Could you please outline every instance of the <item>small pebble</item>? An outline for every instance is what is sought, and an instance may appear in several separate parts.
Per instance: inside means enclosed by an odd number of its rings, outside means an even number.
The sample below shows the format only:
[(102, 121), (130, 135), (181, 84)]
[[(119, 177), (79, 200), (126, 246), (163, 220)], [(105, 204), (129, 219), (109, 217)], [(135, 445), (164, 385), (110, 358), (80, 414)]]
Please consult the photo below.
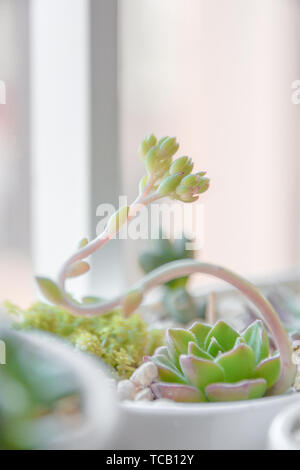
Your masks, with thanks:
[(292, 362), (296, 365), (300, 365), (300, 350), (298, 349), (294, 351), (292, 355)]
[(134, 383), (129, 380), (123, 380), (118, 383), (117, 390), (118, 397), (119, 397), (121, 401), (128, 400), (133, 400), (137, 394), (137, 390), (134, 384)]
[(148, 386), (157, 378), (158, 374), (158, 370), (156, 366), (156, 365), (151, 362), (147, 362), (143, 364), (137, 369), (136, 369), (130, 379), (133, 383), (139, 386), (147, 387)]
[(153, 396), (152, 392), (151, 392), (150, 388), (146, 388), (141, 391), (135, 396), (135, 401), (152, 401), (154, 397)]

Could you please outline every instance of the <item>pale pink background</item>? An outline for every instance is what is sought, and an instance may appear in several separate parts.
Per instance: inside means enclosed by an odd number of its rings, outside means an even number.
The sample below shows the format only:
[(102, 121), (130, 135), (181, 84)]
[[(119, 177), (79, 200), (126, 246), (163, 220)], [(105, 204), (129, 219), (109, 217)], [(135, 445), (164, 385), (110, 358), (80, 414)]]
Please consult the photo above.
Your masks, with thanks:
[[(291, 270), (299, 265), (299, 151), (300, 107), (291, 104), (291, 82), (300, 76), (299, 17), (299, 1), (265, 0), (132, 0), (121, 2), (120, 62), (121, 66), (120, 96), (121, 102), (121, 147), (123, 151), (124, 191), (134, 197), (136, 182), (141, 174), (142, 166), (134, 161), (136, 144), (146, 133), (153, 132), (160, 136), (171, 134), (179, 137), (183, 154), (188, 154), (196, 161), (198, 170), (207, 170), (211, 180), (211, 190), (204, 196), (205, 208), (205, 244), (201, 258), (223, 264), (246, 275), (267, 275)], [(135, 247), (129, 242), (128, 260), (134, 256)], [(131, 271), (132, 278), (137, 277), (137, 271)]]

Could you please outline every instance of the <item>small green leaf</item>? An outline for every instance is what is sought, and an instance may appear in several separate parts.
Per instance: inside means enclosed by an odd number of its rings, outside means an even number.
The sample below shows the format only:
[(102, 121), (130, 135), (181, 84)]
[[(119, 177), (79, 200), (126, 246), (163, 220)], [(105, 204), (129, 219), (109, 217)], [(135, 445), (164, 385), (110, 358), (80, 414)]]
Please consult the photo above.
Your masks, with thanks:
[(206, 386), (212, 383), (224, 381), (224, 374), (222, 368), (217, 364), (212, 361), (207, 360), (194, 357), (194, 356), (181, 355), (180, 360), (180, 365), (183, 372), (189, 383), (194, 386), (198, 388), (202, 391), (204, 391)]
[(182, 354), (187, 354), (189, 342), (194, 342), (195, 338), (193, 334), (189, 331), (184, 329), (177, 328), (171, 329), (171, 328), (167, 330), (167, 336), (166, 341), (170, 357), (174, 360), (176, 366), (178, 367), (179, 363), (179, 356)]
[(205, 349), (207, 349), (213, 336), (217, 341), (221, 347), (224, 351), (228, 351), (232, 349), (239, 335), (236, 330), (235, 330), (224, 321), (218, 321), (211, 330), (208, 335), (205, 342)]
[(247, 345), (241, 344), (234, 349), (219, 356), (215, 359), (216, 364), (218, 364), (224, 371), (225, 377), (225, 381), (234, 383), (240, 381), (244, 379), (249, 379), (253, 376), (255, 365), (255, 359), (254, 354), (251, 348)]
[(224, 351), (220, 344), (218, 342), (215, 337), (212, 337), (209, 345), (207, 349), (207, 352), (212, 356), (215, 358), (217, 357), (219, 353), (223, 353)]
[(254, 352), (256, 364), (257, 364), (262, 360), (269, 356), (269, 342), (268, 338), (267, 333), (261, 320), (256, 320), (243, 332), (242, 336)]
[(172, 383), (179, 383), (186, 384), (186, 381), (184, 377), (174, 366), (171, 360), (164, 355), (157, 354), (149, 358), (150, 362), (151, 361), (157, 366), (160, 379), (165, 382)]
[(51, 280), (47, 278), (41, 277), (36, 277), (37, 285), (38, 283), (39, 288), (44, 296), (52, 303), (55, 304), (62, 304), (64, 300), (61, 292), (58, 286)]
[(205, 394), (208, 400), (212, 402), (221, 402), (236, 401), (252, 399), (260, 398), (265, 394), (267, 387), (266, 381), (262, 379), (256, 380), (249, 380), (243, 381), (236, 383), (218, 383), (212, 384), (207, 386), (205, 390)]
[(189, 329), (194, 335), (196, 337), (197, 343), (201, 349), (204, 349), (205, 340), (212, 328), (210, 325), (203, 323), (199, 322), (195, 322)]
[(265, 359), (261, 362), (260, 362), (255, 370), (254, 375), (254, 377), (261, 378), (265, 379), (267, 383), (268, 388), (272, 387), (275, 384), (279, 377), (281, 368), (280, 357), (279, 355), (273, 357)]
[(79, 243), (79, 248), (81, 248), (85, 247), (88, 243), (88, 238), (83, 238)]
[(188, 355), (194, 355), (192, 356), (203, 358), (201, 359), (213, 360), (213, 358), (210, 354), (199, 347), (196, 343), (192, 342), (190, 342), (188, 348)]
[(168, 358), (169, 358), (168, 348), (165, 346), (160, 346), (155, 350), (154, 354), (157, 355), (163, 355)]
[(68, 268), (66, 275), (67, 278), (73, 278), (78, 277), (86, 273), (90, 270), (90, 267), (88, 263), (84, 261), (79, 261), (75, 263)]

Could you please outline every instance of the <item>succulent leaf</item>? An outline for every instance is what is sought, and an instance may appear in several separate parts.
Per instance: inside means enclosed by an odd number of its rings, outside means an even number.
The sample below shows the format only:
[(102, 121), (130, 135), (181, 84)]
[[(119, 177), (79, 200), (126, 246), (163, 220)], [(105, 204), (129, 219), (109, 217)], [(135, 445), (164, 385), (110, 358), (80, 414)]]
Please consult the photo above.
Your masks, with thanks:
[(205, 341), (207, 336), (211, 330), (213, 328), (209, 325), (204, 323), (199, 322), (195, 322), (190, 328), (189, 331), (192, 332), (195, 337), (196, 337), (197, 343), (203, 350), (205, 346)]
[(281, 366), (280, 363), (280, 359), (279, 355), (273, 357), (265, 359), (261, 362), (260, 362), (255, 370), (254, 375), (256, 377), (265, 379), (267, 383), (267, 388), (269, 388), (273, 386), (279, 378)]
[(166, 340), (168, 349), (170, 356), (174, 361), (177, 367), (179, 364), (179, 356), (182, 354), (187, 354), (189, 342), (195, 341), (195, 337), (190, 331), (183, 329), (177, 328), (167, 330), (167, 336)]
[(261, 320), (256, 320), (246, 329), (242, 335), (246, 342), (251, 348), (254, 352), (256, 364), (257, 364), (262, 360), (269, 356), (269, 343), (267, 333)]
[(155, 355), (163, 355), (167, 357), (168, 359), (169, 357), (168, 348), (165, 346), (159, 346), (155, 351)]
[(184, 374), (187, 378), (189, 383), (204, 392), (205, 387), (211, 383), (222, 382), (224, 381), (224, 373), (221, 367), (217, 364), (212, 361), (207, 360), (186, 355), (180, 355), (180, 365), (182, 370)]
[(201, 359), (213, 360), (213, 356), (212, 356), (207, 352), (200, 348), (196, 343), (192, 342), (190, 342), (188, 346), (188, 355), (192, 355), (193, 356), (203, 358)]
[(58, 286), (50, 279), (43, 277), (36, 277), (36, 279), (38, 286), (45, 298), (47, 298), (51, 303), (59, 305), (59, 304), (63, 303), (63, 297), (61, 292)]
[(186, 384), (187, 382), (183, 375), (176, 369), (170, 360), (166, 356), (162, 355), (156, 355), (149, 359), (157, 366), (159, 374), (161, 380), (168, 383), (175, 383)]
[(233, 348), (236, 341), (239, 335), (233, 328), (223, 321), (218, 321), (208, 334), (205, 343), (205, 349), (207, 349), (210, 343), (212, 338), (214, 337), (224, 351), (228, 351)]
[(191, 403), (206, 402), (205, 398), (202, 392), (198, 389), (194, 387), (186, 385), (179, 385), (162, 383), (158, 382), (151, 385), (152, 391), (156, 398), (162, 398), (172, 400), (176, 402)]
[(217, 357), (215, 361), (224, 371), (225, 377), (225, 381), (234, 383), (240, 381), (244, 379), (249, 379), (253, 376), (255, 365), (255, 357), (253, 352), (251, 348), (247, 345), (240, 344), (235, 348), (230, 351), (223, 354)]
[(215, 358), (220, 354), (218, 353), (224, 353), (224, 350), (215, 337), (212, 337), (208, 347), (207, 350), (208, 353)]
[(236, 401), (259, 398), (263, 396), (266, 391), (267, 387), (267, 382), (263, 379), (258, 379), (256, 380), (248, 380), (235, 383), (215, 383), (207, 386), (205, 390), (205, 394), (208, 400), (212, 402), (217, 402)]
[(90, 267), (88, 263), (84, 261), (79, 261), (70, 266), (66, 274), (66, 277), (69, 278), (73, 278), (78, 277), (86, 273), (90, 270)]
[(78, 247), (81, 248), (85, 247), (88, 243), (88, 238), (84, 238), (80, 240)]

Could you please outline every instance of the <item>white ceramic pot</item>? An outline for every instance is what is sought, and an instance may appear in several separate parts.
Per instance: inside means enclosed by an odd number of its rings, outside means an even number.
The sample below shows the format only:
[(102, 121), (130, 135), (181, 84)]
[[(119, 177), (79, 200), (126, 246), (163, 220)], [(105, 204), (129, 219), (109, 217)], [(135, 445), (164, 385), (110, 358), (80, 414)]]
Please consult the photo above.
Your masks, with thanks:
[(33, 351), (36, 349), (42, 361), (44, 357), (52, 358), (70, 369), (79, 385), (82, 405), (82, 419), (79, 425), (74, 424), (65, 431), (49, 438), (47, 442), (47, 449), (75, 450), (96, 449), (100, 449), (109, 448), (112, 444), (112, 437), (114, 436), (119, 416), (116, 396), (114, 390), (109, 383), (108, 376), (105, 371), (104, 367), (91, 357), (86, 354), (78, 352), (74, 352), (74, 348), (50, 335), (38, 332), (34, 333), (14, 333), (0, 329), (0, 337), (5, 338), (7, 334), (17, 335), (21, 347), (27, 344)]
[(300, 404), (300, 396), (296, 392), (285, 396), (265, 398), (241, 402), (192, 404), (161, 403), (160, 405), (146, 402), (120, 404), (121, 414), (120, 432), (114, 443), (114, 449), (177, 450), (196, 450), (245, 449), (253, 450), (266, 448), (268, 429), (274, 417), (287, 405), (296, 401)]
[(269, 431), (268, 442), (268, 449), (273, 450), (300, 450), (300, 403), (294, 403), (281, 411), (278, 416), (274, 419), (272, 423)]

